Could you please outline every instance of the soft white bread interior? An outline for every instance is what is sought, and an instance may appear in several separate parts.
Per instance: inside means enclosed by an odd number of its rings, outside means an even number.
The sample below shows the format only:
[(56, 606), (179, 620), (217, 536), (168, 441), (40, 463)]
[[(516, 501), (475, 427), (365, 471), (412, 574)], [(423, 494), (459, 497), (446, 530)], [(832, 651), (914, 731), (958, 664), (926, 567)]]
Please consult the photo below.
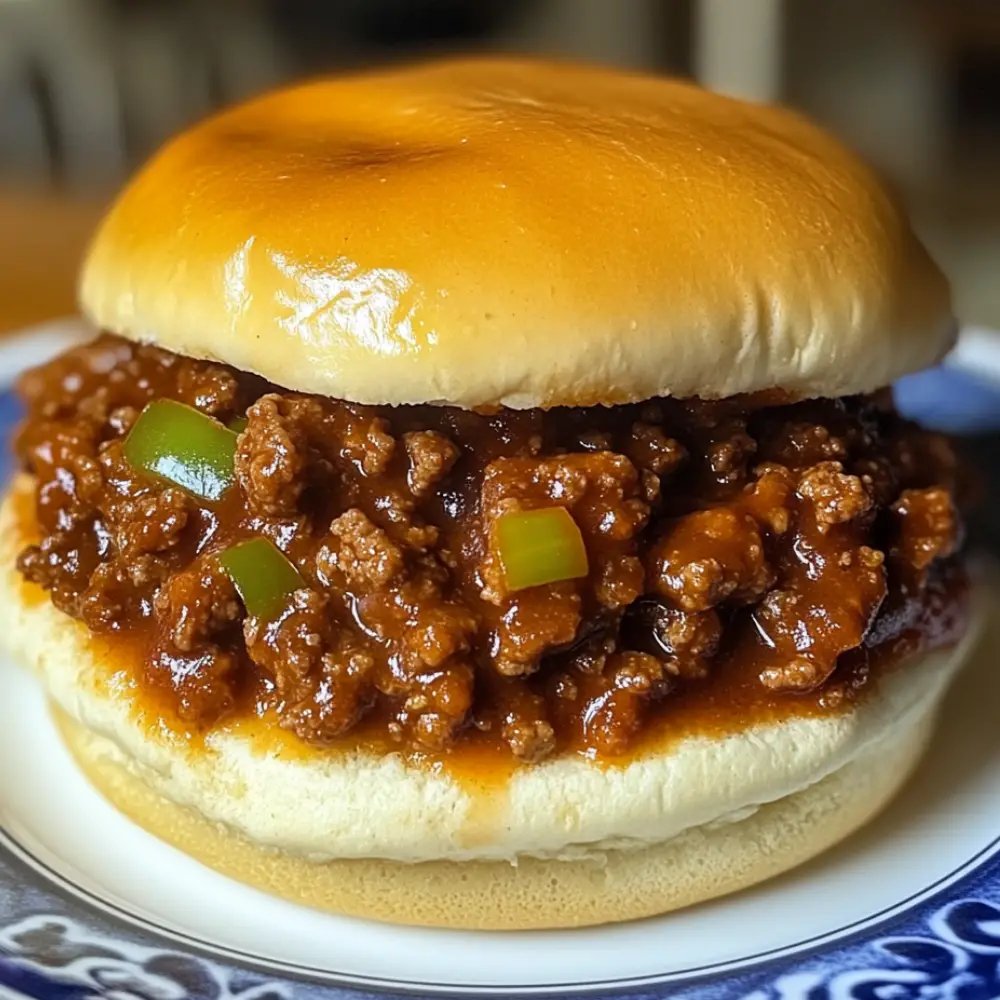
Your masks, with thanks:
[(81, 280), (81, 307), (96, 326), (188, 355), (218, 359), (290, 388), (368, 403), (449, 403), (465, 407), (616, 403), (659, 395), (720, 397), (776, 387), (800, 395), (837, 396), (874, 389), (939, 360), (954, 339), (948, 284), (911, 229), (902, 209), (871, 170), (829, 135), (789, 111), (730, 100), (682, 82), (583, 66), (507, 59), (466, 59), (312, 82), (252, 100), (201, 123), (168, 143), (131, 182), (105, 219), (88, 254)]
[(263, 848), (240, 834), (162, 796), (140, 778), (119, 746), (59, 714), (60, 728), (73, 755), (89, 779), (113, 805), (149, 832), (221, 873), (293, 902), (330, 912), (399, 923), (461, 929), (516, 930), (587, 926), (641, 918), (685, 907), (762, 882), (809, 860), (862, 826), (891, 799), (910, 774), (928, 741), (934, 714), (929, 711), (890, 747), (878, 746), (807, 789), (763, 806), (740, 820), (694, 828), (665, 843), (628, 850), (601, 850), (576, 861), (524, 858), (515, 865), (500, 861), (435, 861), (413, 864), (380, 859), (359, 859), (316, 862), (292, 853)]

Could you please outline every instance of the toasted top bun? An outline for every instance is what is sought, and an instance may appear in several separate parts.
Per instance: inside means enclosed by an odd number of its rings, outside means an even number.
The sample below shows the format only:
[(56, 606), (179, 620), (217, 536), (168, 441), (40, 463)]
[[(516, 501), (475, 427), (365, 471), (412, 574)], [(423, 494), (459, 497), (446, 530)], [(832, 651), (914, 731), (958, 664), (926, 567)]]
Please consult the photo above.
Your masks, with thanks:
[(835, 396), (874, 389), (940, 358), (954, 338), (948, 285), (873, 172), (831, 137), (790, 112), (715, 96), (687, 83), (574, 65), (500, 59), (470, 59), (313, 82), (250, 101), (216, 116), (174, 139), (131, 182), (100, 227), (82, 272), (82, 308), (99, 327), (191, 356), (213, 358), (262, 375), (284, 387), (367, 403), (445, 403), (466, 407), (617, 403), (659, 395), (719, 397), (776, 387), (800, 395)]
[(77, 724), (118, 746), (121, 757), (161, 795), (237, 832), (257, 844), (312, 859), (377, 858), (405, 861), (449, 860), (586, 859), (606, 850), (636, 848), (666, 842), (692, 829), (742, 820), (762, 805), (794, 795), (871, 753), (888, 753), (910, 741), (914, 730), (936, 707), (952, 675), (970, 647), (973, 630), (959, 648), (917, 657), (883, 677), (881, 683), (856, 705), (840, 713), (759, 724), (723, 737), (690, 737), (637, 757), (625, 766), (605, 767), (571, 754), (517, 770), (507, 779), (479, 784), (407, 762), (396, 754), (381, 756), (366, 752), (299, 752), (257, 744), (244, 727), (216, 729), (195, 749), (147, 716), (108, 648), (94, 642), (83, 624), (60, 613), (43, 594), (33, 594), (14, 568), (14, 556), (26, 541), (16, 513), (32, 486), (25, 476), (0, 508), (0, 635), (7, 646), (40, 673), (51, 697)]

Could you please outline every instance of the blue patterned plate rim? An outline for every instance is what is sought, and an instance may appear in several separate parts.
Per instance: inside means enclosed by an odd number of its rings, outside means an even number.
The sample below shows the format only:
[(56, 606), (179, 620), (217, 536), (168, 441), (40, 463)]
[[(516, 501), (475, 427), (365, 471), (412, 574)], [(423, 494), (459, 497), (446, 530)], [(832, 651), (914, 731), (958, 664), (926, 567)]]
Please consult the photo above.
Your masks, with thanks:
[(319, 968), (262, 958), (230, 947), (206, 943), (184, 932), (166, 927), (132, 913), (127, 908), (101, 898), (55, 870), (15, 840), (0, 825), (0, 844), (32, 870), (43, 873), (51, 884), (60, 886), (88, 907), (106, 914), (120, 922), (189, 948), (210, 959), (228, 958), (263, 973), (276, 971), (295, 976), (304, 976), (318, 983), (376, 987), (382, 993), (390, 988), (406, 996), (427, 996), (429, 990), (439, 990), (453, 996), (473, 996), (501, 992), (504, 996), (561, 994), (571, 989), (584, 993), (611, 987), (618, 989), (692, 982), (735, 972), (753, 972), (791, 957), (804, 962), (828, 945), (847, 947), (867, 935), (959, 883), (970, 874), (983, 871), (984, 862), (994, 858), (1000, 846), (1000, 835), (958, 868), (920, 890), (880, 911), (832, 931), (764, 952), (725, 962), (633, 978), (621, 978), (547, 985), (533, 989), (519, 988), (516, 994), (505, 984), (477, 984), (474, 988), (435, 981), (408, 980), (403, 990), (398, 980), (373, 976), (338, 974)]

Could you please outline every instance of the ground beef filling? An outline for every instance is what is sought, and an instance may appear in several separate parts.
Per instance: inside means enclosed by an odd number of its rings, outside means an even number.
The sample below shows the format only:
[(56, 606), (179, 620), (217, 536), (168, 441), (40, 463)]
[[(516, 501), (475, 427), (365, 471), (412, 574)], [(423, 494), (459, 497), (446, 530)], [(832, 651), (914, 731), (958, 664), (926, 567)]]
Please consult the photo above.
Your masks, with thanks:
[[(898, 418), (887, 395), (791, 403), (775, 394), (718, 401), (658, 400), (627, 406), (475, 413), (442, 407), (369, 407), (286, 392), (237, 371), (104, 336), (24, 376), (19, 389), (29, 411), (17, 444), (20, 460), (36, 476), (39, 542), (21, 552), (20, 572), (49, 592), (56, 606), (97, 632), (128, 632), (146, 637), (142, 685), (163, 694), (188, 726), (210, 727), (252, 701), (308, 742), (325, 746), (352, 732), (379, 732), (391, 743), (437, 751), (488, 735), (516, 757), (535, 762), (567, 746), (610, 755), (626, 752), (662, 715), (661, 707), (738, 669), (768, 698), (816, 697), (829, 708), (864, 685), (872, 656), (906, 639), (907, 651), (953, 641), (962, 624), (954, 609), (961, 528), (953, 501), (954, 459), (947, 442)], [(236, 486), (214, 505), (132, 469), (121, 444), (146, 402), (164, 398), (181, 401), (225, 422), (246, 415), (235, 460)], [(505, 513), (557, 505), (567, 508), (582, 532), (590, 564), (588, 577), (509, 592), (494, 543), (493, 524)], [(264, 534), (289, 556), (307, 584), (266, 622), (247, 615), (217, 555), (234, 541)]]

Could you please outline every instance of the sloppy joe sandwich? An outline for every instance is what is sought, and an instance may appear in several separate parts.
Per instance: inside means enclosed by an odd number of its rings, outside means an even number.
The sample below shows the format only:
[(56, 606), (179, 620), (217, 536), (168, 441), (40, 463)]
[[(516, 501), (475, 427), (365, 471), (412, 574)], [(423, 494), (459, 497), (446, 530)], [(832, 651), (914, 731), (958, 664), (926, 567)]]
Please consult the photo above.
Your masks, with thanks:
[(943, 357), (955, 336), (947, 283), (876, 176), (835, 140), (791, 112), (718, 97), (687, 83), (549, 62), (470, 59), (306, 83), (227, 110), (174, 139), (131, 181), (98, 230), (83, 269), (80, 302), (96, 336), (20, 379), (27, 415), (15, 444), (23, 469), (2, 507), (2, 634), (42, 678), (76, 759), (111, 800), (149, 830), (229, 875), (318, 908), (394, 921), (487, 929), (568, 926), (653, 915), (746, 886), (794, 866), (849, 834), (887, 802), (919, 759), (970, 619), (951, 446), (895, 413), (890, 383)]

